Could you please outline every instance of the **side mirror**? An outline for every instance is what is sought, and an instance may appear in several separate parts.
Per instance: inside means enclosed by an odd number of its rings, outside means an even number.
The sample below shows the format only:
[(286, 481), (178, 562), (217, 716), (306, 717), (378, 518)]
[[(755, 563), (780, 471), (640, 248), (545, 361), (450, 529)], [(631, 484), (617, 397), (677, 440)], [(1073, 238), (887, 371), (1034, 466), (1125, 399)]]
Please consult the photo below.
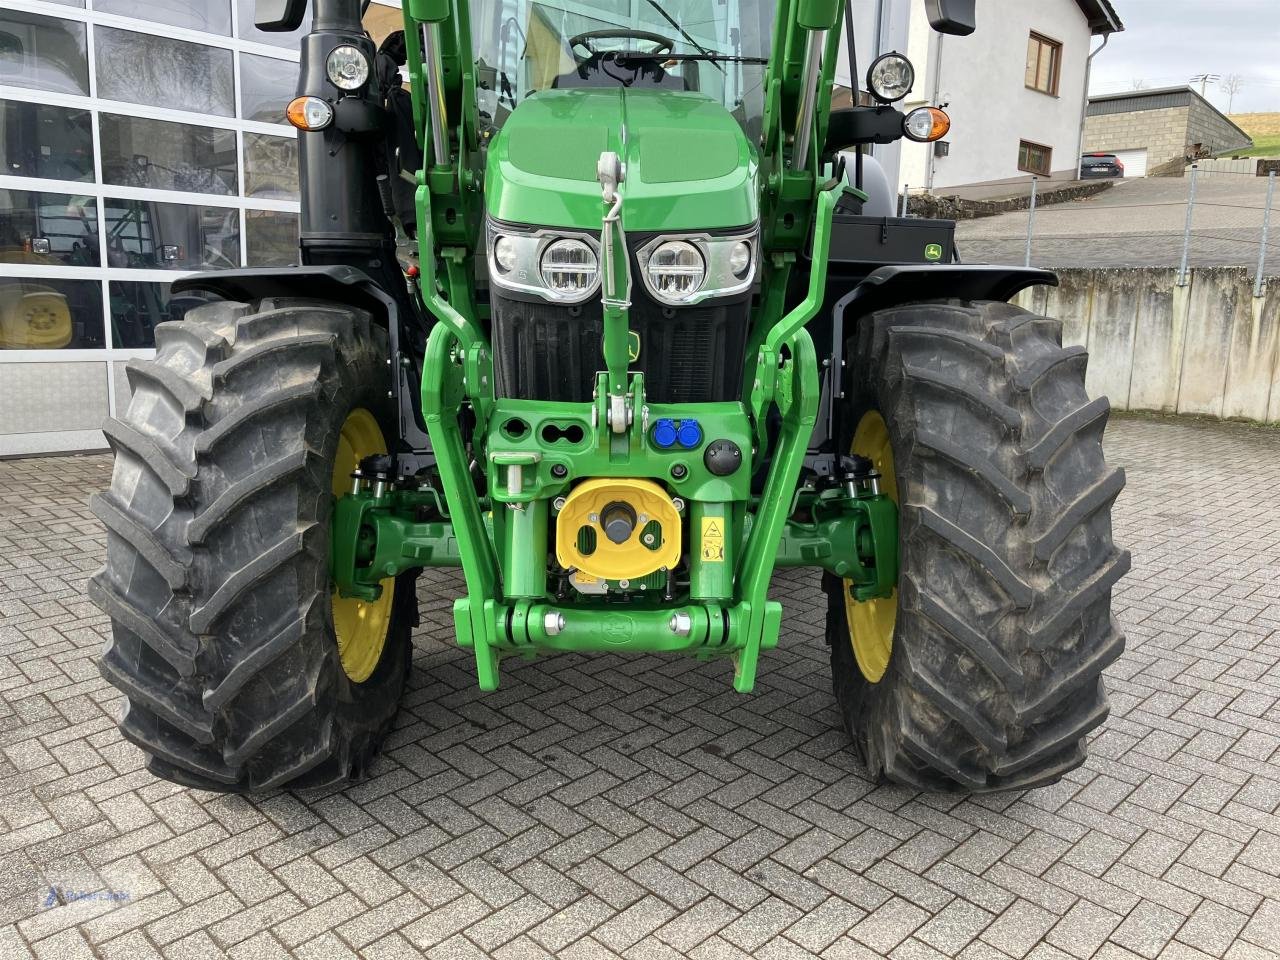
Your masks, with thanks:
[(306, 10), (307, 0), (257, 0), (255, 15), (255, 24), (258, 30), (268, 32), (292, 32), (301, 26)]
[(976, 30), (976, 0), (925, 0), (926, 13), (933, 29), (940, 33), (961, 36), (968, 36)]

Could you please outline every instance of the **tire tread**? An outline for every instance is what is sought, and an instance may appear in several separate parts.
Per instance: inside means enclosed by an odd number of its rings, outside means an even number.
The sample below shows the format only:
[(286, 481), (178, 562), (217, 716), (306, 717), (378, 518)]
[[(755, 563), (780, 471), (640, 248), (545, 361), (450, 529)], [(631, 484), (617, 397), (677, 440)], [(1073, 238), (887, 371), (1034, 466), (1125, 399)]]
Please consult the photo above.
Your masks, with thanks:
[(1124, 638), (1109, 615), (1110, 590), (1129, 568), (1129, 554), (1111, 544), (1110, 511), (1125, 484), (1124, 470), (1106, 468), (1101, 443), (1110, 405), (1085, 393), (1086, 350), (1062, 345), (1061, 324), (1007, 304), (947, 302), (904, 305), (863, 318), (845, 354), (853, 358), (847, 433), (864, 410), (879, 409), (891, 429), (900, 501), (901, 575), (893, 653), (885, 676), (875, 685), (863, 679), (852, 653), (839, 581), (829, 577), (828, 627), (833, 686), (844, 722), (872, 774), (915, 788), (982, 792), (1024, 789), (1054, 782), (1084, 761), (1087, 736), (1106, 718), (1108, 707), (1102, 673), (1123, 652)]
[(93, 498), (92, 507), (109, 531), (107, 566), (90, 580), (89, 596), (113, 619), (113, 638), (99, 660), (99, 670), (128, 698), (121, 733), (145, 752), (152, 773), (193, 788), (235, 792), (339, 783), (364, 770), (393, 722), (409, 664), (409, 628), (415, 617), (412, 575), (398, 591), (384, 655), (370, 680), (355, 686), (341, 671), (329, 607), (328, 536), (331, 461), (344, 411), (360, 405), (376, 412), (386, 432), (393, 421), (386, 397), (386, 334), (357, 308), (305, 300), (266, 300), (253, 304), (218, 302), (194, 308), (182, 322), (157, 326), (157, 358), (129, 365), (135, 398), (124, 413), (103, 427), (118, 456), (111, 490)]

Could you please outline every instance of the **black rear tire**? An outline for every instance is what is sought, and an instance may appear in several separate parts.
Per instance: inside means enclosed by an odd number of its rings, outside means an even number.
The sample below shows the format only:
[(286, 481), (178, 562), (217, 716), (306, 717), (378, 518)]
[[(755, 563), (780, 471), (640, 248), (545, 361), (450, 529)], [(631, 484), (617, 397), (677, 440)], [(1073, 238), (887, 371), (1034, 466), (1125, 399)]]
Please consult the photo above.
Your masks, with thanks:
[(107, 564), (90, 582), (90, 597), (112, 618), (112, 638), (100, 660), (102, 674), (129, 698), (120, 731), (148, 754), (148, 768), (157, 776), (202, 789), (235, 792), (326, 785), (361, 777), (394, 719), (411, 663), (410, 630), (416, 616), (411, 575), (396, 582), (390, 626), (377, 663), (364, 682), (352, 682), (340, 663), (330, 594), (329, 551), (333, 472), (342, 425), (351, 410), (362, 408), (373, 414), (386, 438), (394, 439), (395, 419), (389, 402), (386, 333), (365, 312), (339, 304), (300, 300), (266, 300), (253, 304), (222, 302), (197, 307), (181, 322), (157, 326), (157, 357), (127, 366), (133, 396), (123, 417), (103, 426), (116, 457), (110, 491), (92, 498), (92, 507), (108, 529)]
[(1125, 642), (1110, 613), (1111, 588), (1129, 568), (1129, 555), (1112, 544), (1111, 506), (1125, 484), (1123, 470), (1107, 468), (1101, 445), (1110, 405), (1085, 395), (1086, 351), (1061, 344), (1061, 325), (1005, 303), (914, 303), (865, 317), (846, 349), (853, 361), (848, 401), (841, 413), (843, 450), (847, 450), (857, 424), (868, 411), (880, 412), (888, 428), (900, 500), (900, 571), (897, 613), (888, 668), (878, 682), (870, 682), (855, 660), (840, 581), (827, 577), (833, 689), (846, 726), (871, 774), (915, 788), (980, 792), (1029, 788), (1054, 782), (1085, 760), (1087, 735), (1109, 712), (1101, 671), (1121, 654)]

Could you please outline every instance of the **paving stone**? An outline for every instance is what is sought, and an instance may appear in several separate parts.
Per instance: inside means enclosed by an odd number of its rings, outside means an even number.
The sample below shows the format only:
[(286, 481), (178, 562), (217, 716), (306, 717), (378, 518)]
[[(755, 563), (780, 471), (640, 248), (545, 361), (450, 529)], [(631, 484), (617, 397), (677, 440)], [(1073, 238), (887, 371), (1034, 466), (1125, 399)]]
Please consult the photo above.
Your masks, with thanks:
[[(1280, 436), (1244, 427), (1116, 418), (1108, 429), (1109, 459), (1129, 472), (1130, 488), (1116, 505), (1116, 537), (1134, 550), (1134, 572), (1117, 586), (1114, 603), (1130, 647), (1108, 673), (1114, 713), (1094, 738), (1089, 762), (1060, 785), (1013, 798), (923, 795), (870, 783), (848, 751), (831, 702), (819, 577), (795, 570), (778, 574), (773, 594), (784, 603), (786, 642), (764, 655), (757, 692), (745, 698), (727, 689), (728, 665), (656, 658), (562, 656), (511, 666), (496, 694), (477, 691), (468, 654), (452, 645), (450, 601), (462, 588), (457, 574), (427, 570), (421, 579), (423, 617), (404, 711), (369, 781), (346, 789), (250, 798), (215, 796), (154, 780), (115, 728), (119, 697), (92, 669), (108, 625), (81, 595), (106, 541), (85, 500), (107, 482), (108, 457), (0, 461), (0, 936), (0, 957), (276, 957), (555, 957), (560, 960), (872, 958), (1179, 960), (1275, 958), (1280, 937), (1280, 777), (1274, 772), (1280, 737), (1280, 528), (1272, 502), (1280, 483)], [(42, 906), (49, 887), (90, 882), (130, 893), (128, 902)], [(1174, 464), (1191, 448), (1206, 467), (1202, 482), (1231, 492), (1208, 511)]]
[[(1250, 918), (1246, 915), (1207, 899), (1197, 909), (1177, 933), (1178, 941), (1215, 956), (1222, 956), (1236, 940)], [(1273, 940), (1270, 946), (1280, 948), (1280, 941)]]
[(865, 911), (838, 897), (833, 896), (814, 909), (808, 912), (784, 931), (786, 939), (814, 953), (821, 953), (847, 933), (849, 929), (866, 915)]
[[(742, 914), (733, 907), (715, 897), (707, 897), (691, 907), (680, 912), (672, 919), (656, 930), (653, 936), (677, 955), (682, 956), (738, 918)], [(654, 951), (658, 949), (636, 951), (634, 947), (626, 953), (628, 957)]]
[(722, 931), (720, 937), (727, 942), (747, 952), (753, 951), (800, 919), (804, 914), (792, 905), (777, 898), (770, 898), (741, 916)]
[(588, 894), (579, 900), (556, 912), (528, 932), (531, 938), (553, 953), (584, 937), (614, 915), (615, 911), (596, 896)]
[(1111, 942), (1151, 960), (1156, 960), (1186, 919), (1183, 915), (1160, 905), (1142, 900), (1128, 915), (1110, 937)]
[(850, 936), (869, 947), (886, 954), (914, 932), (929, 918), (929, 914), (903, 899), (894, 898), (862, 920), (850, 930)]
[(1083, 899), (1076, 903), (1047, 936), (1047, 942), (1081, 960), (1092, 957), (1119, 924), (1123, 917)]
[(650, 895), (627, 908), (594, 931), (592, 937), (617, 952), (625, 949), (656, 930), (676, 915), (676, 911), (657, 897)]
[(1028, 901), (1018, 900), (998, 917), (980, 936), (983, 942), (1015, 958), (1025, 957), (1030, 951), (1053, 926), (1058, 919), (1054, 915)]
[(932, 917), (926, 924), (914, 933), (914, 937), (945, 954), (955, 956), (986, 928), (996, 918), (993, 914), (958, 897)]
[(1280, 943), (1280, 901), (1270, 900), (1262, 904), (1246, 926), (1242, 934), (1243, 939), (1258, 946), (1272, 948), (1276, 948)]

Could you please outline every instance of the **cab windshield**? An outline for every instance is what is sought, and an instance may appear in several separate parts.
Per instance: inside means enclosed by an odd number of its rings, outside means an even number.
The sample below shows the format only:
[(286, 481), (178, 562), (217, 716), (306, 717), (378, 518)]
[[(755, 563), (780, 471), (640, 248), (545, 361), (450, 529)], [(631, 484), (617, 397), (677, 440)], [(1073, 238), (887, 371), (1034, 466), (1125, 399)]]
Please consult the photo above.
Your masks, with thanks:
[[(775, 3), (771, 0), (602, 0), (589, 5), (568, 0), (481, 0), (472, 6), (471, 28), (475, 47), (479, 109), (483, 126), (498, 128), (523, 99), (541, 90), (610, 86), (698, 91), (722, 103), (752, 135), (758, 134), (763, 110), (763, 81), (771, 44)], [(613, 36), (589, 36), (607, 30)]]

